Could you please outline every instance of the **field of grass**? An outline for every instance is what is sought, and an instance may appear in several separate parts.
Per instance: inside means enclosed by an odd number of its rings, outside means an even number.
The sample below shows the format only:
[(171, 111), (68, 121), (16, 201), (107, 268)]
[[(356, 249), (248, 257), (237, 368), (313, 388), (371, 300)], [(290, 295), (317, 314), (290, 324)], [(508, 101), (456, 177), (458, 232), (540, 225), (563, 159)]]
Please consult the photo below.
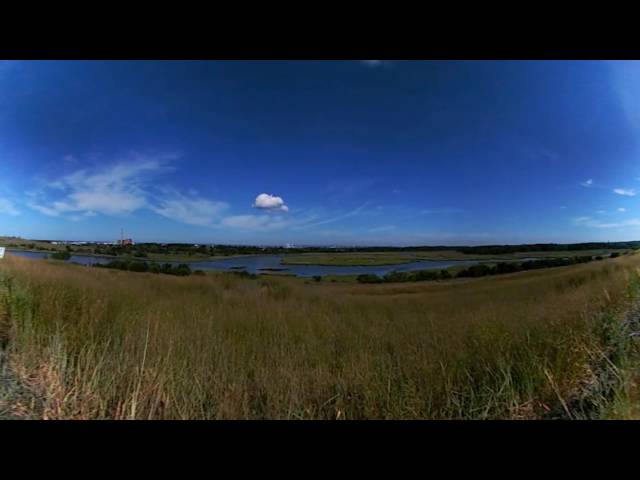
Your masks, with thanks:
[[(634, 417), (635, 390), (621, 387), (609, 402), (599, 387), (603, 369), (629, 379), (635, 370), (631, 363), (622, 315), (639, 291), (640, 255), (630, 255), (602, 262), (475, 279), (463, 279), (434, 283), (366, 285), (307, 281), (275, 275), (252, 280), (225, 273), (180, 277), (115, 271), (10, 257), (0, 262), (1, 335), (6, 339), (6, 357), (13, 376), (28, 393), (10, 401), (0, 394), (4, 409), (21, 418), (151, 418), (398, 419), (608, 417)], [(583, 396), (587, 385), (596, 393)]]
[[(309, 265), (332, 266), (378, 266), (400, 264), (423, 260), (498, 260), (514, 260), (533, 257), (540, 258), (581, 256), (586, 255), (596, 256), (608, 255), (612, 250), (601, 249), (603, 250), (592, 250), (532, 252), (521, 252), (506, 254), (489, 255), (467, 254), (452, 250), (448, 250), (425, 252), (360, 252), (338, 253), (316, 253), (293, 255), (288, 255), (283, 258), (281, 263), (285, 265)], [(622, 254), (624, 250), (616, 250)]]

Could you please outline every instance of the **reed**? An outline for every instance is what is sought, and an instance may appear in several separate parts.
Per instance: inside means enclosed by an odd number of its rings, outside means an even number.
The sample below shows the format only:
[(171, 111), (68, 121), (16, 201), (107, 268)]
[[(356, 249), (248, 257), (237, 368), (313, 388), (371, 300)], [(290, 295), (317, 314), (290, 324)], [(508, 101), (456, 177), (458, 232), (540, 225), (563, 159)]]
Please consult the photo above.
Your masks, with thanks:
[(601, 262), (491, 277), (428, 283), (367, 285), (303, 281), (275, 276), (250, 279), (228, 274), (182, 277), (116, 271), (7, 257), (0, 266), (6, 315), (7, 357), (13, 373), (38, 401), (24, 402), (14, 409), (31, 418), (68, 419), (445, 419), (542, 418), (556, 413), (574, 418), (584, 414), (573, 399), (594, 374), (594, 359), (612, 340), (602, 333), (607, 317), (616, 319), (632, 300), (629, 287), (639, 275), (640, 255), (630, 255)]

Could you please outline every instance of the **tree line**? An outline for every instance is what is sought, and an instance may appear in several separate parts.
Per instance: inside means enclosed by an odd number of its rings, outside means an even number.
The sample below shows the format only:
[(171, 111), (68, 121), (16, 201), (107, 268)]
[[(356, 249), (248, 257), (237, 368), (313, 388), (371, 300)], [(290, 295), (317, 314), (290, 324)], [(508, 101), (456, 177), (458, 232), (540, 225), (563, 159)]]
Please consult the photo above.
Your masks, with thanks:
[[(537, 269), (567, 266), (595, 261), (604, 260), (602, 256), (577, 256), (564, 258), (552, 258), (536, 260), (530, 260), (519, 262), (500, 262), (494, 265), (482, 264), (473, 265), (457, 272), (455, 278), (469, 278), (520, 272)], [(391, 272), (381, 277), (374, 274), (365, 274), (357, 276), (357, 281), (361, 283), (383, 283), (412, 282), (429, 280), (433, 281), (451, 279), (455, 277), (448, 270), (420, 270), (407, 272)], [(615, 258), (621, 255), (617, 252), (612, 252), (608, 258)]]
[(96, 264), (95, 267), (101, 268), (114, 269), (133, 272), (146, 272), (160, 274), (165, 274), (179, 276), (187, 276), (194, 274), (202, 275), (205, 273), (201, 270), (193, 271), (188, 264), (183, 264), (175, 265), (168, 263), (161, 264), (153, 262), (127, 261), (125, 260), (115, 260), (104, 264)]

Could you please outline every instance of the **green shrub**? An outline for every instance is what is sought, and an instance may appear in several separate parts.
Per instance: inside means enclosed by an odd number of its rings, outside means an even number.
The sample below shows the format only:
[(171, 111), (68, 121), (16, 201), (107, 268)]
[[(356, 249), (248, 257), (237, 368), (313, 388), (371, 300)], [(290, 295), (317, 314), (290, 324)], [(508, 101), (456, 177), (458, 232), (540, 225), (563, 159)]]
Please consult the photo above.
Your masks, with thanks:
[(372, 274), (362, 274), (357, 276), (357, 281), (360, 283), (381, 283), (384, 281), (379, 276)]
[(51, 253), (50, 258), (56, 260), (61, 260), (65, 261), (70, 259), (72, 254), (67, 251), (61, 251), (59, 252)]

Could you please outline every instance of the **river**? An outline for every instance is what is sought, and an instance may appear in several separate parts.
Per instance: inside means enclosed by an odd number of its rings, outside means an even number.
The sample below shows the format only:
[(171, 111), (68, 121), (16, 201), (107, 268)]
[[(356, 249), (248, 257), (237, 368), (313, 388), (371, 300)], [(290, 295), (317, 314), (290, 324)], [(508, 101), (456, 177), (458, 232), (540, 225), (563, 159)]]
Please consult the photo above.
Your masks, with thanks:
[[(419, 270), (440, 269), (445, 269), (452, 266), (477, 264), (479, 260), (452, 260), (442, 261), (426, 260), (400, 264), (376, 266), (329, 266), (307, 265), (281, 265), (282, 255), (254, 255), (249, 256), (226, 258), (212, 261), (190, 262), (189, 266), (194, 270), (239, 271), (244, 271), (257, 274), (274, 272), (305, 277), (335, 275), (349, 275), (372, 274), (382, 276), (393, 271), (403, 272)], [(108, 257), (81, 255), (72, 255), (69, 261), (76, 264), (85, 265), (105, 264), (116, 259)], [(6, 254), (35, 259), (47, 258), (48, 252), (34, 252), (11, 250)], [(176, 265), (182, 262), (157, 262)]]

